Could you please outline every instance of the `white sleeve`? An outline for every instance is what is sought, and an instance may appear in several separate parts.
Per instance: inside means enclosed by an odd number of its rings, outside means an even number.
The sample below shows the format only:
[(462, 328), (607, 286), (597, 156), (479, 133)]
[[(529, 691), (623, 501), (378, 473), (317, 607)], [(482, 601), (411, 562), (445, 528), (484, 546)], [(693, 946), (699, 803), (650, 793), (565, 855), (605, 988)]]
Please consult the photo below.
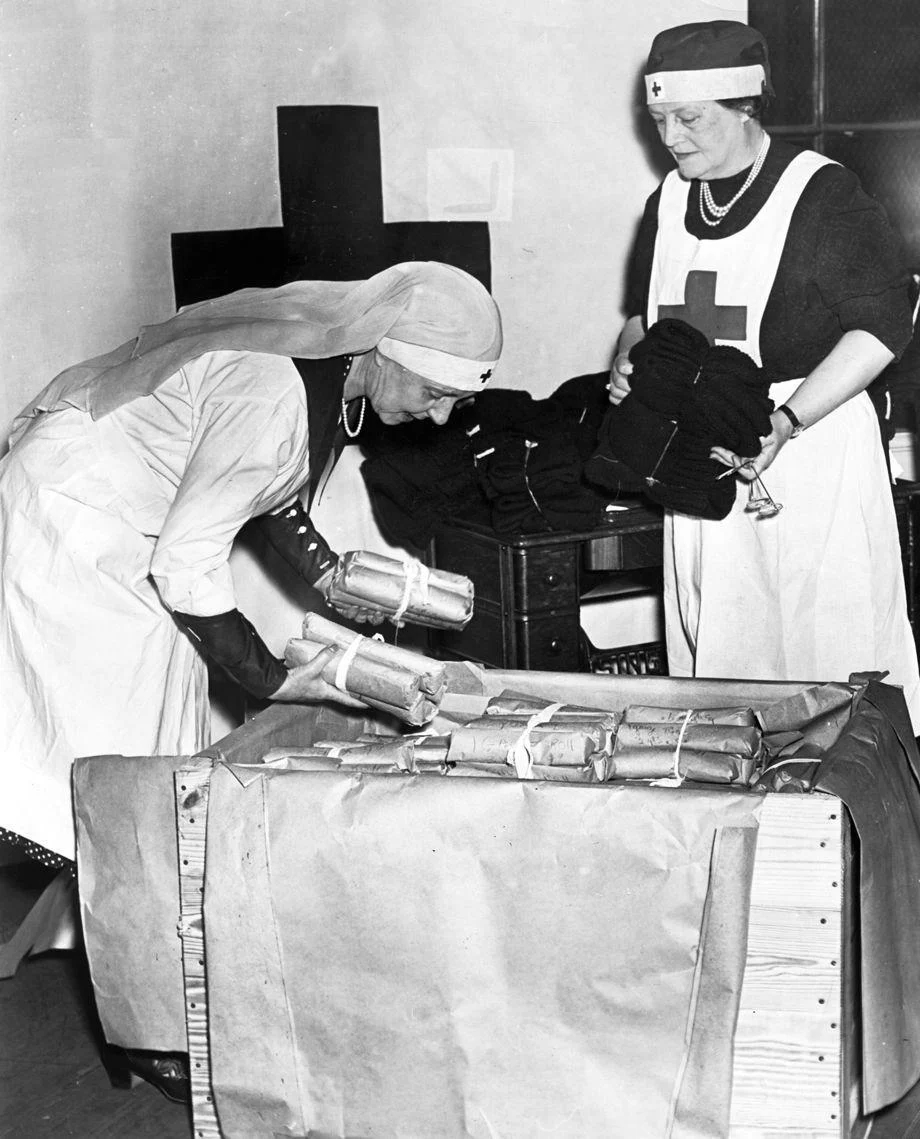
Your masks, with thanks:
[(235, 537), (245, 522), (288, 501), (308, 477), (308, 438), (306, 401), (301, 380), (289, 358), (247, 353), (216, 353), (208, 383), (203, 385), (196, 407), (197, 418), (185, 471), (156, 543), (150, 569), (164, 603), (175, 611), (209, 617), (237, 607), (228, 557)]

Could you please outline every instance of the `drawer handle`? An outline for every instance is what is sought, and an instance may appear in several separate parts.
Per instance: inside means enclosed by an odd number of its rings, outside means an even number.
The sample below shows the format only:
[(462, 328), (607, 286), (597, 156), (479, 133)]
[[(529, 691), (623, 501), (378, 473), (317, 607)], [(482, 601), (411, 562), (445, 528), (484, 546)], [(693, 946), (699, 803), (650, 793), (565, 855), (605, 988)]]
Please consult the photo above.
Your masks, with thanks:
[(548, 572), (545, 576), (544, 580), (546, 585), (552, 587), (558, 584), (560, 580), (559, 574), (555, 572)]
[(554, 655), (558, 655), (563, 651), (564, 642), (558, 638), (554, 638), (549, 642), (548, 649), (549, 652)]

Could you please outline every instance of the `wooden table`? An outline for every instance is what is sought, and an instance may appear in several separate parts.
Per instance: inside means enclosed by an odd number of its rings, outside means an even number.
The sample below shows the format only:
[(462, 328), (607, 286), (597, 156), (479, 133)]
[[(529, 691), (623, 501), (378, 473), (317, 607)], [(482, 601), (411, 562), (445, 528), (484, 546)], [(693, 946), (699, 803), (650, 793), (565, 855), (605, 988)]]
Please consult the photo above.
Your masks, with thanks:
[[(500, 668), (569, 671), (666, 672), (664, 645), (622, 646), (625, 667), (609, 670), (599, 666), (580, 628), (580, 603), (587, 589), (604, 582), (611, 593), (660, 590), (660, 569), (662, 562), (662, 512), (638, 500), (626, 510), (611, 512), (598, 528), (587, 530), (500, 536), (487, 527), (460, 521), (442, 529), (429, 545), (430, 564), (468, 576), (474, 583), (476, 598), (475, 615), (464, 631), (432, 631), (431, 650), (440, 657), (472, 660)], [(908, 615), (917, 638), (920, 626), (920, 482), (898, 482), (893, 490), (907, 594)], [(630, 654), (637, 659), (631, 668)]]

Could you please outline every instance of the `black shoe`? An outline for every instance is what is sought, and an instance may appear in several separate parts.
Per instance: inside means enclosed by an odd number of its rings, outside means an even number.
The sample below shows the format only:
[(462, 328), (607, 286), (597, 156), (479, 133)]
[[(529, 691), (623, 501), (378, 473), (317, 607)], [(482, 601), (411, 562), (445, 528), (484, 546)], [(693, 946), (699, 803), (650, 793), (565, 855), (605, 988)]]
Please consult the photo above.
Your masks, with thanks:
[(104, 1062), (112, 1087), (128, 1090), (136, 1085), (138, 1078), (148, 1082), (173, 1102), (189, 1104), (191, 1100), (189, 1068), (187, 1054), (136, 1050), (110, 1046), (106, 1050)]

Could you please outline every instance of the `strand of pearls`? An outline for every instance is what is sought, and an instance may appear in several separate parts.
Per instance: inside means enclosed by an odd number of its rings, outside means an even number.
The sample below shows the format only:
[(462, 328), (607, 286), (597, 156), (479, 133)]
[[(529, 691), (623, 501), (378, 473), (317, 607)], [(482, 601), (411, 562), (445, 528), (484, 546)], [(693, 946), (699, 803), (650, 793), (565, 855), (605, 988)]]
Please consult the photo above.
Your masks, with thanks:
[(723, 219), (737, 202), (751, 186), (759, 174), (766, 159), (770, 141), (769, 136), (765, 133), (757, 156), (745, 181), (739, 190), (726, 204), (721, 206), (715, 203), (708, 181), (700, 181), (699, 209), (701, 218), (705, 224), (711, 227), (718, 226)]
[[(356, 425), (353, 429), (349, 424), (348, 413), (348, 403), (343, 392), (341, 403), (341, 421), (346, 436), (351, 439), (357, 438), (361, 431), (365, 417), (366, 405), (366, 397), (362, 396), (360, 410), (358, 420)], [(350, 370), (353, 358), (352, 356), (345, 356), (345, 370), (346, 380)]]

